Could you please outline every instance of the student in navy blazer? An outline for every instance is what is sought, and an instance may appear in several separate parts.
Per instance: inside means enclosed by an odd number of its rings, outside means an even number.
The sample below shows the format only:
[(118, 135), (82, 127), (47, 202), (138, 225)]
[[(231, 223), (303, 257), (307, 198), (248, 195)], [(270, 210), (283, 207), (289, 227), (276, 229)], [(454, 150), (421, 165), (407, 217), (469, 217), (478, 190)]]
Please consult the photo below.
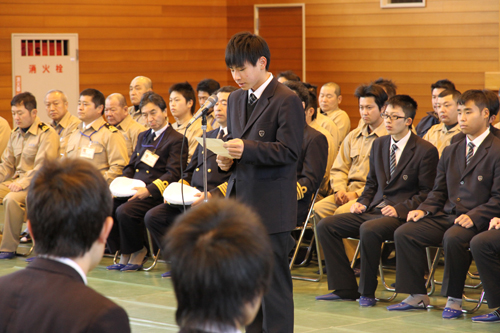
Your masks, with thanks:
[(462, 297), (464, 285), (471, 258), (468, 251), (469, 243), (473, 236), (487, 229), (491, 219), (500, 214), (500, 140), (490, 133), (488, 101), (487, 95), (481, 90), (468, 90), (461, 96), (458, 119), (461, 130), (467, 135), (464, 139), (445, 148), (439, 162), (434, 187), (425, 200), (416, 210), (409, 212), (406, 224), (400, 227), (395, 233), (397, 259), (396, 292), (411, 294), (401, 303), (389, 306), (389, 310), (425, 309), (429, 303), (424, 276), (427, 266), (425, 247), (443, 245), (445, 256), (445, 267), (441, 295), (449, 297), (442, 318), (451, 319), (462, 315)]
[[(378, 284), (377, 275), (381, 252), (381, 245), (386, 240), (392, 240), (394, 231), (405, 222), (408, 212), (416, 208), (425, 199), (432, 188), (436, 173), (436, 168), (439, 158), (437, 150), (433, 145), (412, 133), (411, 128), (418, 104), (409, 96), (405, 95), (396, 95), (387, 100), (387, 107), (383, 117), (389, 135), (378, 138), (373, 143), (370, 155), (370, 167), (364, 191), (351, 208), (351, 213), (336, 215), (323, 219), (318, 226), (318, 233), (324, 252), (328, 274), (328, 288), (335, 292), (317, 297), (318, 300), (356, 299), (361, 293), (360, 306), (372, 306), (376, 304), (375, 293)], [(360, 237), (361, 270), (359, 293), (355, 276), (345, 252), (343, 242), (346, 237)]]

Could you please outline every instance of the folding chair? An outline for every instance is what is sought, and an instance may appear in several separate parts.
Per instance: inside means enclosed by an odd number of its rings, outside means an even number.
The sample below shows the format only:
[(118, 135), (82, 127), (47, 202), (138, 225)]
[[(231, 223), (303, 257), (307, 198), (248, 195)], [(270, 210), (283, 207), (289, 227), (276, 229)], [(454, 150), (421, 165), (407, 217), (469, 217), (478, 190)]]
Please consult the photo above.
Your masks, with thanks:
[[(157, 250), (155, 255), (154, 247), (153, 243), (154, 244), (149, 231), (150, 230), (146, 229), (149, 249), (152, 256), (153, 261), (151, 265), (147, 267), (143, 266), (142, 270), (147, 271), (153, 269), (156, 265), (158, 261), (160, 254), (160, 249)], [(116, 252), (113, 259), (114, 264), (118, 264), (119, 260), (120, 251), (116, 251)], [(146, 262), (150, 261), (148, 259)]]
[[(315, 242), (319, 269), (319, 276), (317, 279), (298, 276), (292, 276), (293, 279), (301, 280), (305, 281), (318, 282), (322, 279), (323, 275), (323, 271), (319, 240), (317, 236), (317, 223), (313, 208), (320, 189), (317, 189), (311, 201), (306, 219), (303, 225), (294, 229), (297, 231), (301, 231), (300, 236), (296, 244), (295, 250), (292, 258), (290, 262), (290, 270), (292, 270), (294, 266), (299, 267), (304, 266), (307, 262), (310, 256), (312, 255), (313, 245)], [(294, 264), (299, 250), (302, 244), (304, 235), (306, 230), (313, 230), (313, 234), (312, 238), (310, 242), (307, 246), (307, 252), (304, 260), (299, 264)]]

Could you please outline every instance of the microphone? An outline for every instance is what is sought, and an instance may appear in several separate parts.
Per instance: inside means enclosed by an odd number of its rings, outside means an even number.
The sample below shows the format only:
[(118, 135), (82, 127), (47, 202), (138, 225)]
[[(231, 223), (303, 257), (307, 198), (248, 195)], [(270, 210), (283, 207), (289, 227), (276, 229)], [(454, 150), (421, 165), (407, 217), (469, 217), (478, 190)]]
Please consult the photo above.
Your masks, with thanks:
[(211, 108), (217, 103), (218, 99), (217, 95), (213, 94), (207, 100), (200, 108), (189, 122), (187, 126), (188, 127), (193, 124), (196, 120), (202, 116), (204, 112)]

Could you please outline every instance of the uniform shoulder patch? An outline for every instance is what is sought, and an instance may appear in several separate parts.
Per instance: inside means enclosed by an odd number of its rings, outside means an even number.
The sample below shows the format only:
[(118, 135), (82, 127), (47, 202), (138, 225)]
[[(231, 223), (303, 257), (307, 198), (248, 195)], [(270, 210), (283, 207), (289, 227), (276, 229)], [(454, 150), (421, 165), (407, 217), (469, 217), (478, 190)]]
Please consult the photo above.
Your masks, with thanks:
[(106, 123), (105, 126), (106, 127), (112, 132), (116, 132), (119, 130), (116, 127), (108, 123)]
[(50, 127), (46, 124), (42, 122), (40, 122), (38, 126), (43, 132), (47, 131), (49, 128)]

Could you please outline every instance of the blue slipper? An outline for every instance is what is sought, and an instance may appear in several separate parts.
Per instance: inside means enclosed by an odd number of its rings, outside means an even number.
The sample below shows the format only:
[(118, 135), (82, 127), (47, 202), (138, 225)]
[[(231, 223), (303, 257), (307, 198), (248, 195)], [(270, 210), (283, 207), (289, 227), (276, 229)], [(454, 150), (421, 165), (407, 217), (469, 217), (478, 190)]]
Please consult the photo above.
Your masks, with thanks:
[(459, 317), (463, 314), (462, 310), (457, 310), (447, 307), (445, 307), (443, 311), (442, 316), (445, 319), (455, 319)]
[(402, 302), (400, 303), (388, 306), (387, 309), (387, 310), (392, 311), (397, 311), (418, 310), (426, 309), (428, 307), (422, 302), (421, 302), (415, 306)]
[(36, 259), (36, 256), (32, 257), (30, 257), (25, 260), (26, 262), (30, 263)]
[(16, 257), (16, 256), (15, 252), (0, 252), (0, 260), (5, 259), (12, 259)]
[(472, 317), (472, 321), (475, 322), (479, 322), (484, 323), (493, 322), (500, 323), (500, 317), (497, 311), (499, 310), (486, 314)]
[(377, 301), (375, 298), (368, 297), (362, 296), (360, 296), (359, 301), (359, 305), (362, 307), (371, 307), (376, 305)]
[(171, 271), (168, 271), (162, 274), (161, 275), (162, 278), (166, 278), (171, 277)]
[(141, 264), (127, 264), (127, 265), (119, 270), (122, 272), (130, 272), (137, 271), (141, 269), (142, 269), (143, 265)]
[(106, 267), (107, 270), (120, 270), (126, 266), (127, 265), (123, 264), (117, 263), (119, 264), (114, 264)]

